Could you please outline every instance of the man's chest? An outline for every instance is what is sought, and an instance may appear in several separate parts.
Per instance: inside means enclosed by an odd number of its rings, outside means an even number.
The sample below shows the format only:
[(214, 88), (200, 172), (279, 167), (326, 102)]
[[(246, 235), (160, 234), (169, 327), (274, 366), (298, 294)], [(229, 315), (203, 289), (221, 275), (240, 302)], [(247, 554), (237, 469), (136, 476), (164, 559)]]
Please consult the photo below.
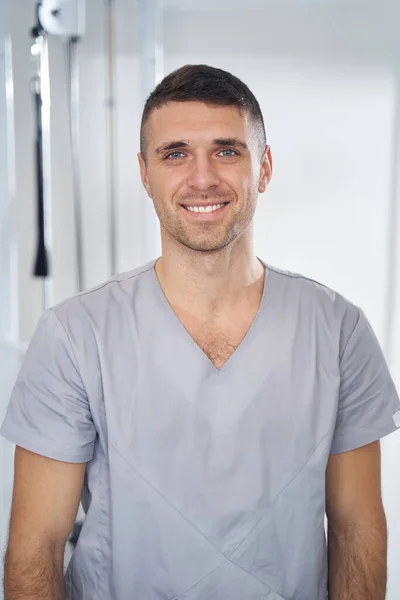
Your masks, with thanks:
[(248, 330), (248, 325), (239, 324), (239, 326), (224, 329), (205, 325), (202, 328), (196, 325), (192, 326), (188, 323), (186, 328), (192, 339), (213, 364), (216, 369), (220, 369), (229, 359), (237, 349), (243, 340)]
[(227, 316), (221, 321), (210, 319), (200, 319), (188, 314), (175, 309), (176, 314), (180, 322), (193, 341), (210, 361), (216, 369), (221, 369), (243, 342), (252, 325), (256, 312), (256, 307), (250, 307), (245, 311), (233, 313)]
[[(253, 336), (242, 345), (233, 337), (216, 339), (213, 332), (192, 330), (190, 336), (180, 330), (167, 336), (160, 336), (155, 327), (151, 335), (145, 336), (139, 349), (110, 356), (103, 362), (102, 383), (105, 410), (103, 423), (108, 439), (133, 466), (151, 480), (158, 489), (168, 492), (170, 483), (182, 478), (190, 482), (194, 492), (202, 496), (210, 477), (215, 483), (215, 493), (222, 496), (231, 488), (232, 495), (239, 480), (252, 472), (252, 478), (247, 482), (249, 503), (258, 488), (272, 493), (304, 463), (322, 438), (334, 428), (338, 380), (327, 368), (322, 369), (315, 362), (315, 352), (306, 353), (302, 342), (290, 344), (277, 340), (273, 331), (266, 330), (264, 335)], [(214, 368), (218, 362), (225, 363), (222, 369)], [(238, 476), (229, 480), (229, 474), (234, 472)], [(225, 362), (235, 348), (233, 356)]]
[[(181, 338), (169, 337), (169, 354), (157, 338), (149, 340), (148, 362), (134, 365), (134, 370), (127, 368), (128, 356), (115, 361), (113, 372), (105, 375), (114, 381), (104, 386), (106, 411), (103, 422), (109, 449), (104, 451), (114, 459), (110, 467), (113, 475), (123, 466), (124, 478), (131, 471), (217, 546), (228, 552), (237, 546), (261, 519), (265, 510), (301, 472), (302, 488), (293, 490), (293, 498), (305, 489), (309, 489), (323, 499), (323, 484), (329, 445), (329, 433), (335, 422), (335, 390), (311, 375), (315, 366), (309, 361), (303, 365), (302, 378), (297, 378), (297, 370), (290, 368), (290, 353), (286, 357), (284, 365), (278, 348), (273, 354), (266, 346), (255, 343), (251, 351), (240, 354), (237, 361), (218, 371), (187, 343), (181, 346)], [(129, 388), (120, 381), (129, 374), (131, 384)], [(322, 439), (326, 439), (320, 454), (314, 454)]]
[(217, 445), (220, 437), (240, 452), (237, 440), (242, 431), (261, 442), (269, 461), (276, 452), (288, 456), (288, 442), (296, 457), (300, 447), (306, 454), (310, 447), (327, 432), (334, 422), (336, 413), (339, 378), (335, 357), (320, 342), (317, 330), (312, 336), (307, 329), (305, 336), (292, 321), (269, 318), (268, 313), (256, 316), (250, 312), (241, 315), (237, 314), (221, 325), (214, 322), (199, 321), (177, 313), (167, 320), (156, 312), (151, 319), (137, 321), (136, 332), (127, 327), (119, 327), (118, 348), (105, 337), (101, 339), (98, 355), (101, 362), (95, 378), (92, 373), (87, 379), (89, 396), (97, 397), (106, 417), (108, 434), (132, 448), (146, 443), (145, 437), (161, 452), (166, 438), (180, 439), (184, 446), (198, 439), (198, 447), (211, 442)]
[[(126, 327), (120, 327), (119, 352), (104, 336), (99, 352), (101, 381), (95, 381), (103, 397), (104, 413), (94, 415), (99, 421), (99, 439), (106, 455), (115, 457), (116, 462), (109, 467), (113, 472), (126, 465), (162, 497), (209, 537), (226, 549), (233, 548), (243, 536), (243, 529), (234, 525), (251, 516), (250, 522), (243, 526), (247, 532), (260, 519), (266, 506), (270, 505), (300, 472), (306, 487), (315, 488), (315, 480), (323, 487), (330, 437), (335, 423), (338, 380), (333, 361), (323, 350), (317, 336), (303, 336), (295, 325), (281, 319), (260, 318), (249, 331), (247, 322), (239, 319), (216, 340), (215, 330), (173, 317), (167, 321), (155, 313), (152, 320), (137, 320), (135, 335)], [(226, 359), (236, 349), (221, 369), (215, 368), (210, 357)], [(323, 452), (311, 460), (323, 439)]]

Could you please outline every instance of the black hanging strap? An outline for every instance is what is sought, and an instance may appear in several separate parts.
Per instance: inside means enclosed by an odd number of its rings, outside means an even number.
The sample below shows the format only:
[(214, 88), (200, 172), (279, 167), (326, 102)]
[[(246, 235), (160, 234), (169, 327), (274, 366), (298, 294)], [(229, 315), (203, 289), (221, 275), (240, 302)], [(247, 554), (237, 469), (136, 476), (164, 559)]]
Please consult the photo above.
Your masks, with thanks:
[[(37, 205), (37, 245), (33, 276), (45, 278), (49, 276), (49, 269), (46, 245), (45, 242), (45, 225), (44, 202), (44, 183), (43, 160), (42, 114), (42, 104), (40, 76), (37, 72), (33, 93), (35, 114), (35, 145), (36, 167), (36, 183)], [(36, 17), (37, 23), (30, 33), (35, 40), (44, 33), (39, 20), (39, 11), (40, 1), (36, 6)]]
[(40, 92), (35, 91), (34, 95), (36, 119), (36, 138), (35, 143), (36, 165), (36, 179), (37, 201), (37, 244), (36, 257), (34, 269), (34, 277), (48, 277), (49, 273), (47, 254), (45, 243), (45, 226), (44, 203), (43, 168), (42, 122), (41, 115), (42, 100)]

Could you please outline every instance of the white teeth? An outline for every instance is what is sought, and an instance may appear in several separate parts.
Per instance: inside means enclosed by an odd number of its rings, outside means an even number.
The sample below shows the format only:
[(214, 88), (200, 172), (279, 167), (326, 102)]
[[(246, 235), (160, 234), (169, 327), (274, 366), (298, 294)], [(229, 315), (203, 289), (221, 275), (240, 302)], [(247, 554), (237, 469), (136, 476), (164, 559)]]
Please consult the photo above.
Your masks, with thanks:
[(203, 207), (197, 206), (188, 206), (186, 207), (189, 211), (196, 212), (206, 213), (214, 211), (222, 207), (226, 203), (224, 203), (216, 205)]

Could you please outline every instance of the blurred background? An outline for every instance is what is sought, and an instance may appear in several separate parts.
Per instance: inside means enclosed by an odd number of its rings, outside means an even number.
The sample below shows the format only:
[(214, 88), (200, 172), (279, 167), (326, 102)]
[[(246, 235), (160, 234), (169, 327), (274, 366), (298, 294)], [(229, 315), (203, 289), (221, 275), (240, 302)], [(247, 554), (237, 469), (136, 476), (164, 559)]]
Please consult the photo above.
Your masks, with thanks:
[[(57, 32), (36, 41), (31, 31), (37, 21), (35, 0), (0, 0), (0, 417), (2, 421), (21, 358), (44, 308), (103, 281), (116, 272), (130, 270), (160, 254), (158, 226), (152, 206), (142, 189), (137, 162), (141, 113), (146, 97), (164, 75), (186, 63), (205, 63), (231, 71), (249, 86), (260, 102), (274, 159), (274, 176), (268, 192), (260, 197), (255, 224), (257, 254), (272, 265), (304, 274), (334, 288), (364, 309), (381, 343), (396, 383), (400, 387), (400, 42), (400, 4), (395, 0), (225, 0), (86, 0), (77, 41)], [(383, 441), (383, 494), (389, 529), (389, 575), (388, 600), (400, 598), (400, 436), (392, 436)], [(40, 67), (42, 84), (42, 130), (45, 232), (50, 277), (34, 277), (38, 242), (37, 171), (35, 148), (37, 133), (34, 80)], [(5, 544), (12, 485), (13, 447), (0, 438), (0, 543)], [(68, 2), (52, 2), (53, 18), (68, 14)]]

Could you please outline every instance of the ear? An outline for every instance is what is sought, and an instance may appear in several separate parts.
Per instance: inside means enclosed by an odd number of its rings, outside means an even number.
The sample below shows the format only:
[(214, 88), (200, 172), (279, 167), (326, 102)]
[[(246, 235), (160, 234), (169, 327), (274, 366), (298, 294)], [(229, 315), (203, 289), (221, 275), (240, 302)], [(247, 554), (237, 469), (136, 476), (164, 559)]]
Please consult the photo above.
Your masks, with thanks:
[(271, 150), (270, 146), (267, 146), (264, 153), (261, 161), (259, 182), (258, 189), (259, 193), (263, 193), (266, 189), (272, 177), (272, 157)]
[(146, 164), (143, 155), (140, 153), (137, 154), (140, 170), (140, 174), (142, 183), (146, 190), (149, 197), (152, 198), (151, 189), (148, 178), (148, 172)]

